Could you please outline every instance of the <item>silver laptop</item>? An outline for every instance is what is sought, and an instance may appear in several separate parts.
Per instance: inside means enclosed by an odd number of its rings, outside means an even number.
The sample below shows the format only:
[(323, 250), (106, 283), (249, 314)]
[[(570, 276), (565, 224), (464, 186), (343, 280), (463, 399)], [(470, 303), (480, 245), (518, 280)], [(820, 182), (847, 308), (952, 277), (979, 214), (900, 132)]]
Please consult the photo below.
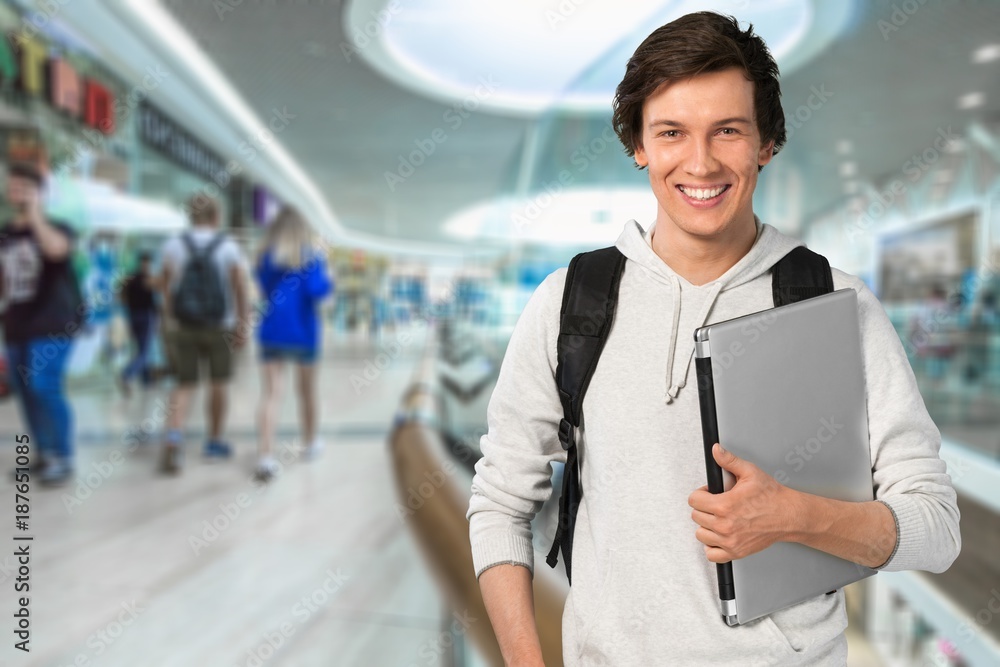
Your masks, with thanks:
[[(869, 501), (874, 499), (868, 433), (866, 402), (856, 291), (844, 289), (821, 296), (700, 328), (695, 332), (697, 373), (709, 488), (714, 494), (731, 487), (734, 479), (716, 464), (710, 450), (716, 441), (738, 456), (752, 462), (786, 486), (817, 495), (848, 501)], [(718, 565), (720, 610), (729, 626), (742, 624), (837, 589), (877, 572), (800, 544), (781, 542), (746, 558)]]

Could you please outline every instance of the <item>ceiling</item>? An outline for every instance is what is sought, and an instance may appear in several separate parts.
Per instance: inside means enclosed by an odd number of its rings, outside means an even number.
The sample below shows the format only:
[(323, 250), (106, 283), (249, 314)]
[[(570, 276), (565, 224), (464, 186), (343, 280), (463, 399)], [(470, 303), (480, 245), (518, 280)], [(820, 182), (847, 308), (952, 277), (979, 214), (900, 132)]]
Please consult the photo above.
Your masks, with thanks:
[[(476, 242), (451, 236), (445, 226), (455, 216), (492, 198), (541, 192), (570, 160), (573, 152), (600, 135), (611, 115), (556, 110), (535, 115), (479, 110), (460, 116), (449, 102), (388, 79), (351, 48), (343, 2), (276, 0), (208, 3), (194, 0), (163, 0), (162, 4), (227, 77), (258, 116), (266, 121), (277, 108), (295, 116), (278, 138), (325, 197), (340, 222), (349, 229), (400, 239), (435, 243)], [(999, 42), (1000, 2), (947, 0), (915, 5), (913, 14), (902, 12), (900, 3), (859, 1), (844, 32), (823, 53), (782, 77), (783, 102), (792, 134), (784, 152), (763, 172), (756, 207), (766, 221), (768, 214), (793, 229), (843, 199), (847, 180), (875, 182), (901, 172), (908, 157), (933, 145), (939, 129), (953, 128), (958, 135), (970, 121), (1000, 116), (1000, 60), (976, 64), (971, 54), (982, 46)], [(644, 180), (616, 146), (599, 154), (573, 184), (598, 187), (643, 186)], [(421, 144), (427, 154), (411, 173), (400, 165)], [(977, 108), (959, 109), (958, 98), (981, 91), (985, 101)], [(828, 99), (807, 113), (801, 108), (817, 90)], [(442, 32), (433, 38), (449, 42), (448, 30), (429, 21), (426, 30)], [(652, 219), (656, 211), (648, 209), (632, 213), (639, 221)], [(843, 175), (841, 164), (853, 161), (856, 174)], [(609, 220), (616, 235), (623, 220)], [(408, 0), (397, 0), (401, 12), (407, 12)], [(733, 12), (738, 18), (740, 2), (733, 0)], [(818, 6), (841, 0), (814, 0)], [(386, 178), (391, 171), (406, 178)], [(520, 48), (513, 37), (510, 51)], [(218, 12), (220, 4), (233, 11)]]

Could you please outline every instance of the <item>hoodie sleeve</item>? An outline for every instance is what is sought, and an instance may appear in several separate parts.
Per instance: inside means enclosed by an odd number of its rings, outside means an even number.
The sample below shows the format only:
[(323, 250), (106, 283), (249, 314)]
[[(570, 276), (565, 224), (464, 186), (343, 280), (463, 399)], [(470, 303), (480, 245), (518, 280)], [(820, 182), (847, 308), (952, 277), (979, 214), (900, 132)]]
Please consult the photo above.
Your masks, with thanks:
[(552, 493), (550, 463), (567, 460), (558, 438), (558, 425), (563, 415), (555, 382), (556, 352), (560, 307), (566, 270), (560, 269), (547, 277), (536, 290), (521, 315), (512, 334), (487, 411), (488, 431), (481, 439), (482, 458), (476, 464), (468, 513), (473, 559), (477, 577), (491, 566), (503, 563), (521, 564), (533, 572), (534, 556), (530, 521)]
[(900, 339), (875, 295), (856, 278), (852, 285), (858, 292), (860, 322), (867, 391), (867, 404), (875, 497), (891, 509), (897, 526), (897, 540), (891, 556), (880, 568), (887, 571), (918, 570), (941, 572), (947, 570), (960, 552), (961, 542), (956, 494), (944, 462), (939, 457), (941, 439), (940, 432), (928, 414)]

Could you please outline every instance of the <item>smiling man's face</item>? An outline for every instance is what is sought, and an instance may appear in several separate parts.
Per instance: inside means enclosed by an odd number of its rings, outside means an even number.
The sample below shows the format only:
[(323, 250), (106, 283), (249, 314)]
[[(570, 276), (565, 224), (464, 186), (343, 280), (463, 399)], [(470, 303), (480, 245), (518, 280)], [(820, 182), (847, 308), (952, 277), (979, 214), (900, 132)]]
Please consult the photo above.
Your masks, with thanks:
[(650, 182), (659, 206), (656, 226), (670, 225), (683, 234), (705, 240), (738, 236), (742, 225), (753, 225), (752, 196), (757, 182), (758, 166), (768, 163), (772, 156), (773, 141), (763, 145), (754, 117), (753, 85), (739, 69), (727, 69), (664, 85), (645, 101), (643, 109), (642, 144), (634, 150), (637, 164), (648, 168)]

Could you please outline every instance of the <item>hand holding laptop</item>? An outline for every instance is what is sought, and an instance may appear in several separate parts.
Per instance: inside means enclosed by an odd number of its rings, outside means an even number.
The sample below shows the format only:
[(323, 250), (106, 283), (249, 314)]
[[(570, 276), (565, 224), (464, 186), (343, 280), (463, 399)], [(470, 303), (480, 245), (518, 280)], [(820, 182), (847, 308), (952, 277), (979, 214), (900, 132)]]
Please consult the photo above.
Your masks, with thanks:
[(706, 556), (710, 562), (723, 563), (762, 551), (776, 542), (787, 541), (797, 518), (794, 499), (795, 491), (778, 483), (774, 478), (749, 461), (739, 458), (716, 443), (712, 452), (716, 462), (736, 479), (735, 483), (722, 494), (711, 494), (706, 484), (690, 494), (688, 502), (693, 509), (692, 518), (699, 527), (696, 531), (696, 538), (705, 545)]

